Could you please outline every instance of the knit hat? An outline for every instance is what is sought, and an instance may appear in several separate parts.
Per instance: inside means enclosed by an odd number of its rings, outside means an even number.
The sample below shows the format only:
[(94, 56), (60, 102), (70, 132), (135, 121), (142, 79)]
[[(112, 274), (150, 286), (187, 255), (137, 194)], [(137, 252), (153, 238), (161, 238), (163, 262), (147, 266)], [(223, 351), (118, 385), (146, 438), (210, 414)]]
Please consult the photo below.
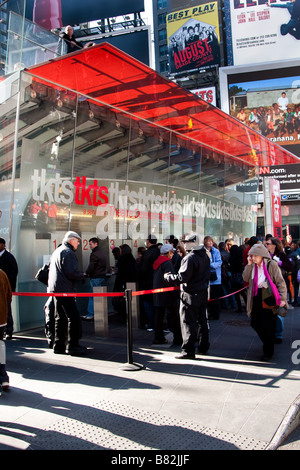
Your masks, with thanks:
[(264, 258), (271, 259), (271, 257), (266, 247), (261, 243), (257, 243), (251, 247), (248, 253), (250, 255), (256, 255), (260, 256)]
[(175, 251), (175, 250), (171, 244), (165, 244), (161, 246), (160, 250), (160, 254), (166, 254), (170, 252), (171, 251)]

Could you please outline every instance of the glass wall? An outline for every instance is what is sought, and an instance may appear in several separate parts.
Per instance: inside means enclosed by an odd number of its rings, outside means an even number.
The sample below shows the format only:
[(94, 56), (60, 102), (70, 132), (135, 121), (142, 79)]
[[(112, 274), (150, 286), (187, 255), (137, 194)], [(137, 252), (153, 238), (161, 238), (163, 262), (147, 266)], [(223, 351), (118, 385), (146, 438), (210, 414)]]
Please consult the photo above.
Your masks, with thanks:
[[(12, 84), (10, 93), (4, 94), (0, 110), (2, 127), (0, 139), (1, 151), (1, 181), (2, 215), (0, 219), (0, 233), (10, 239), (11, 249), (19, 264), (18, 288), (19, 292), (45, 292), (45, 287), (35, 280), (35, 273), (50, 257), (55, 248), (60, 244), (66, 231), (72, 229), (82, 236), (81, 247), (77, 252), (80, 268), (86, 270), (90, 254), (88, 239), (97, 235), (110, 261), (110, 266), (115, 263), (110, 249), (123, 243), (128, 243), (137, 257), (137, 247), (143, 246), (149, 233), (155, 234), (161, 243), (170, 233), (179, 237), (191, 231), (197, 231), (201, 236), (212, 235), (217, 243), (231, 236), (238, 242), (256, 233), (256, 193), (239, 192), (238, 184), (248, 178), (248, 167), (219, 157), (210, 149), (203, 148), (196, 142), (169, 130), (107, 106), (87, 96), (77, 94), (50, 83), (36, 81), (29, 73), (21, 72), (20, 93), (18, 84)], [(22, 330), (43, 324), (45, 297), (22, 297), (18, 298), (16, 309), (17, 325)], [(77, 290), (87, 293), (89, 286), (83, 283)], [(84, 300), (79, 302), (79, 309), (85, 310)]]
[(61, 46), (62, 42), (58, 36), (32, 22), (29, 21), (22, 16), (16, 14), (10, 11), (9, 18), (7, 41), (6, 62), (5, 73), (8, 74), (12, 73), (17, 70), (36, 64), (41, 63), (63, 54), (64, 52)]

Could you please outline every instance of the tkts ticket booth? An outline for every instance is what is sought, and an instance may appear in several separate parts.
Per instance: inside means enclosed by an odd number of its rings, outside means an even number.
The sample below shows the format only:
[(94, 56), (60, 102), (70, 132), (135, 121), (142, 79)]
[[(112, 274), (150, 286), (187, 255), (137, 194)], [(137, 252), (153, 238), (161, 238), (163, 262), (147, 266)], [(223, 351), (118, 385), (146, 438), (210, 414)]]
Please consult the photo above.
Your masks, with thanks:
[[(61, 242), (66, 231), (73, 230), (81, 235), (82, 243), (77, 252), (80, 268), (85, 269), (90, 258), (88, 239), (97, 235), (113, 267), (112, 247), (128, 242), (137, 257), (137, 247), (143, 246), (149, 233), (155, 234), (160, 242), (170, 233), (179, 237), (194, 230), (202, 236), (212, 235), (217, 242), (233, 237), (238, 243), (256, 233), (257, 191), (247, 192), (238, 189), (240, 184), (256, 177), (256, 170), (259, 166), (294, 163), (298, 161), (296, 157), (224, 113), (106, 42), (23, 70), (9, 76), (1, 84), (0, 129), (0, 236), (6, 239), (7, 246), (16, 258), (19, 266), (18, 292), (45, 292), (44, 288), (35, 278), (36, 271), (50, 258), (52, 252)], [(45, 297), (14, 296), (15, 330), (21, 330), (42, 325)]]

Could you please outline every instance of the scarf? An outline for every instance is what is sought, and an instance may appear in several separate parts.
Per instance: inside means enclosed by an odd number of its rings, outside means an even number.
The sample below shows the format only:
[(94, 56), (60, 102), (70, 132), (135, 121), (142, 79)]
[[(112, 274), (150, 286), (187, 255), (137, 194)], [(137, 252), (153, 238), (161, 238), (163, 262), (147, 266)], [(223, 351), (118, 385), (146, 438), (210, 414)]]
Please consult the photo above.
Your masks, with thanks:
[[(263, 262), (263, 267), (265, 276), (270, 285), (273, 294), (275, 298), (276, 304), (276, 305), (280, 305), (281, 299), (277, 288), (270, 276), (264, 261)], [(253, 283), (253, 288), (252, 292), (253, 296), (256, 296), (258, 291), (258, 282), (257, 284), (258, 276), (258, 268), (256, 264), (255, 265)]]

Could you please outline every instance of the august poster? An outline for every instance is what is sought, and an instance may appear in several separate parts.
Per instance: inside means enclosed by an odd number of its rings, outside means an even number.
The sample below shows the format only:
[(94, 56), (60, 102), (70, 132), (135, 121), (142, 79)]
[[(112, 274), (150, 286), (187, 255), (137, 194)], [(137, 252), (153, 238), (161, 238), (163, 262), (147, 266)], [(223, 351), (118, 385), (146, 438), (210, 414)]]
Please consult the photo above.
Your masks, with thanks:
[(167, 14), (167, 28), (169, 55), (170, 73), (174, 74), (182, 72), (200, 69), (220, 64), (220, 34), (218, 24), (218, 2), (211, 2), (188, 8)]

